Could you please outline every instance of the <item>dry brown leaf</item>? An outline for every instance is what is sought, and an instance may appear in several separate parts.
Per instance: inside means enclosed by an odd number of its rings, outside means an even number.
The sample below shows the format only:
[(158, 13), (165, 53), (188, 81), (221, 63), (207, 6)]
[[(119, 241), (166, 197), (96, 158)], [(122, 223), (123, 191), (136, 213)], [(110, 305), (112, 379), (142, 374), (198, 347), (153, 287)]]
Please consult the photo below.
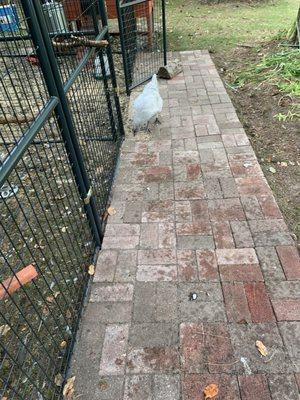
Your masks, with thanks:
[(54, 300), (54, 296), (50, 296), (46, 297), (47, 302), (52, 303)]
[(261, 355), (263, 355), (265, 358), (268, 354), (268, 351), (265, 345), (261, 341), (257, 340), (256, 343), (255, 342), (257, 348)]
[(72, 399), (72, 397), (74, 393), (74, 388), (75, 376), (69, 378), (64, 386), (63, 391), (63, 393), (64, 399), (68, 400)]
[(107, 208), (103, 214), (102, 219), (103, 217), (103, 221), (106, 221), (109, 215), (114, 215), (118, 212), (114, 209), (116, 208), (114, 208), (110, 206), (110, 207)]
[(266, 157), (267, 162), (270, 162), (268, 163), (272, 162), (272, 156), (271, 155)]
[(104, 391), (108, 389), (109, 385), (106, 380), (101, 380), (99, 383), (99, 385), (100, 389)]
[(215, 397), (218, 393), (219, 392), (218, 387), (216, 384), (210, 384), (205, 388), (203, 392), (205, 397), (205, 399), (211, 399)]
[(50, 311), (48, 306), (46, 304), (42, 309), (42, 314), (46, 316), (48, 316)]
[(114, 207), (109, 207), (107, 210), (108, 215), (115, 215), (117, 211), (116, 211)]
[(65, 340), (61, 342), (60, 345), (61, 348), (65, 348), (67, 344), (67, 343)]
[(11, 329), (9, 325), (5, 324), (5, 325), (0, 326), (0, 336), (5, 336)]
[(62, 386), (63, 380), (63, 378), (61, 374), (59, 372), (55, 377), (54, 381), (57, 386)]
[(88, 270), (88, 274), (92, 276), (95, 274), (95, 267), (92, 263), (90, 266), (89, 264)]

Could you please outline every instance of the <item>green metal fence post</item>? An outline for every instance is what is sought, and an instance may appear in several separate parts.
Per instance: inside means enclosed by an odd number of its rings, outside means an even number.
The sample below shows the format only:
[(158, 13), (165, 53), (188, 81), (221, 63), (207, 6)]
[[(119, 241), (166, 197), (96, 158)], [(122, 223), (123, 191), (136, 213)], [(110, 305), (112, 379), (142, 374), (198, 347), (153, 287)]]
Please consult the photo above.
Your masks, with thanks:
[(162, 15), (163, 33), (163, 42), (164, 60), (164, 65), (167, 65), (167, 38), (166, 21), (166, 13), (165, 0), (162, 0)]
[(128, 69), (128, 65), (126, 53), (127, 51), (124, 37), (123, 32), (124, 28), (123, 23), (123, 17), (120, 5), (120, 0), (115, 0), (116, 2), (116, 6), (118, 17), (119, 26), (119, 30), (121, 49), (122, 53), (123, 65), (125, 80), (126, 91), (128, 96), (130, 95), (130, 74)]
[[(23, 0), (22, 3), (31, 33), (39, 58), (44, 77), (50, 96), (58, 97), (60, 101), (56, 108), (56, 112), (57, 118), (65, 144), (70, 162), (82, 199), (86, 199), (89, 191), (90, 186), (83, 162), (79, 147), (77, 142), (71, 117), (69, 111), (67, 102), (60, 78), (58, 69), (53, 51), (47, 31), (41, 32), (45, 29), (45, 22), (39, 8), (40, 4), (31, 0)], [(100, 219), (97, 213), (93, 199), (91, 198), (89, 203), (84, 206), (94, 237), (96, 243), (99, 247), (101, 244), (101, 224)]]
[[(122, 113), (119, 100), (119, 91), (117, 83), (115, 71), (112, 51), (110, 42), (110, 38), (108, 28), (105, 37), (108, 40), (109, 44), (106, 51), (108, 59), (111, 76), (111, 80), (114, 91), (114, 98), (118, 119), (119, 131), (122, 138), (125, 135), (123, 122)], [(108, 26), (108, 20), (104, 0), (98, 0), (99, 8), (100, 12), (100, 16), (103, 28)]]

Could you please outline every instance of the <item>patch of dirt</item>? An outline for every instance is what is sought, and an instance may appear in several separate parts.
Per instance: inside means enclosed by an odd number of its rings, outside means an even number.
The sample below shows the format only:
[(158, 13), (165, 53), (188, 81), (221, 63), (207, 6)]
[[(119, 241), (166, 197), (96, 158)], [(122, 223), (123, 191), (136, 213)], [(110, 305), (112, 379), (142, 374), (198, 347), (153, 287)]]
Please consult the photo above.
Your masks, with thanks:
[(278, 43), (274, 42), (262, 46), (259, 50), (250, 46), (244, 47), (239, 47), (225, 54), (213, 54), (212, 56), (229, 94), (258, 158), (260, 164), (278, 203), (291, 232), (295, 235), (299, 248), (300, 238), (300, 139), (299, 119), (295, 118), (293, 120), (279, 121), (274, 116), (279, 113), (286, 114), (290, 108), (291, 100), (288, 96), (284, 96), (275, 86), (268, 82), (259, 85), (254, 83), (248, 84), (243, 88), (236, 90), (228, 85), (240, 71), (246, 69), (249, 65), (259, 61), (264, 54), (273, 50), (278, 52)]

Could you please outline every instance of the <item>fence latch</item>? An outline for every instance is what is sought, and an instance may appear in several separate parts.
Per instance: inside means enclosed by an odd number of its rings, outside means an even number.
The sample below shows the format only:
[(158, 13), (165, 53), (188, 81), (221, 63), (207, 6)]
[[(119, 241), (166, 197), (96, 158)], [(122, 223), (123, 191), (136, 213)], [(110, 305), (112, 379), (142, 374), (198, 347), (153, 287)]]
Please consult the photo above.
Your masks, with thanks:
[(84, 204), (87, 205), (90, 203), (91, 195), (92, 197), (93, 191), (92, 186), (91, 186), (88, 191), (85, 198), (84, 199)]

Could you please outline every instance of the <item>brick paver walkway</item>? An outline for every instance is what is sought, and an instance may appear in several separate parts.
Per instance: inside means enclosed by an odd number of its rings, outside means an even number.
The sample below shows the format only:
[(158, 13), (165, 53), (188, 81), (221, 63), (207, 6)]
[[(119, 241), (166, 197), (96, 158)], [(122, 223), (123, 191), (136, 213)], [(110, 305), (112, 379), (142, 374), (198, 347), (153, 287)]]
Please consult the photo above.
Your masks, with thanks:
[[(112, 201), (116, 214), (109, 218), (103, 248), (99, 257), (89, 302), (86, 309), (73, 362), (73, 372), (76, 376), (76, 399), (103, 400), (199, 400), (204, 398), (203, 390), (210, 383), (218, 384), (220, 400), (299, 400), (300, 370), (300, 274), (299, 257), (285, 223), (220, 78), (207, 51), (181, 52), (185, 72), (170, 82), (161, 82), (161, 93), (164, 99), (163, 123), (151, 134), (138, 134), (135, 139), (130, 133), (124, 143)], [(261, 356), (255, 344), (258, 339), (264, 343), (268, 352), (266, 357)]]

